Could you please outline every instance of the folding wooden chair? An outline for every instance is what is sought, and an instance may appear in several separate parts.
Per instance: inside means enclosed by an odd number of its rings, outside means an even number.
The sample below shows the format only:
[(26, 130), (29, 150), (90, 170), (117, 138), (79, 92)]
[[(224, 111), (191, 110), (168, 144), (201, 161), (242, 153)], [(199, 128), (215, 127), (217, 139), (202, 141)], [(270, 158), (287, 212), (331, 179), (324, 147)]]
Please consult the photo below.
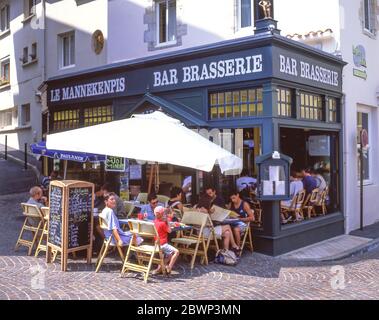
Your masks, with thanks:
[[(100, 251), (97, 259), (95, 272), (98, 272), (104, 259), (106, 256), (110, 248), (112, 248), (112, 249), (116, 247), (120, 257), (123, 262), (124, 260), (124, 255), (121, 248), (126, 246), (126, 244), (125, 244), (121, 247), (116, 244), (117, 242), (113, 234), (111, 234), (107, 239), (105, 236), (104, 241), (102, 247)], [(99, 223), (102, 230), (108, 230), (108, 226), (105, 220), (103, 219), (99, 216)]]
[[(130, 231), (132, 234), (132, 240), (129, 245), (124, 263), (121, 272), (121, 276), (130, 270), (142, 273), (144, 276), (144, 282), (146, 283), (148, 279), (153, 262), (154, 263), (160, 264), (164, 274), (166, 274), (164, 263), (164, 256), (160, 246), (160, 239), (153, 222), (146, 222), (146, 221), (130, 219), (128, 222)], [(138, 237), (154, 239), (152, 244), (136, 245)], [(132, 251), (136, 253), (138, 263), (133, 263), (130, 259)], [(154, 257), (158, 253), (159, 258)], [(143, 264), (147, 261), (147, 265)]]
[[(42, 233), (39, 240), (37, 248), (35, 252), (35, 257), (37, 257), (40, 251), (47, 251), (47, 244), (46, 246), (48, 231), (48, 225), (49, 211), (49, 207), (42, 207), (40, 209), (43, 215), (43, 219), (44, 223), (43, 224)], [(43, 243), (45, 240), (45, 244)]]
[(313, 213), (314, 217), (316, 215), (315, 208), (315, 204), (316, 204), (319, 197), (319, 189), (317, 188), (313, 190), (312, 189), (312, 193), (308, 195), (303, 207), (303, 210), (306, 211), (307, 215), (307, 218), (310, 219)]
[[(203, 263), (208, 264), (207, 249), (208, 249), (203, 234), (204, 228), (209, 220), (209, 216), (208, 214), (196, 211), (185, 211), (181, 222), (189, 226), (193, 226), (195, 231), (188, 235), (183, 234), (181, 237), (175, 238), (171, 240), (172, 242), (177, 248), (181, 254), (192, 256), (191, 263), (191, 269), (193, 269), (196, 257), (198, 256), (202, 258), (201, 261)], [(202, 249), (199, 247), (202, 246)]]
[(125, 210), (127, 217), (127, 219), (131, 218), (133, 212), (135, 208), (135, 205), (129, 202), (124, 202)]
[(164, 204), (165, 207), (167, 207), (167, 204), (170, 199), (168, 196), (162, 195), (157, 195), (158, 202)]
[(247, 226), (242, 239), (241, 250), (239, 254), (239, 256), (241, 256), (246, 242), (249, 247), (251, 252), (253, 252), (252, 232), (251, 229), (250, 220), (247, 224)]
[[(15, 246), (15, 251), (21, 246), (25, 246), (29, 248), (28, 255), (31, 255), (34, 246), (38, 240), (38, 238), (41, 234), (44, 226), (44, 218), (42, 213), (38, 206), (36, 205), (25, 203), (21, 203), (21, 204), (25, 218), (21, 231)], [(31, 232), (32, 236), (32, 240), (28, 240), (23, 237), (23, 233), (27, 231)]]
[(136, 200), (137, 201), (142, 204), (146, 204), (147, 202), (147, 198), (148, 194), (146, 193), (142, 193), (140, 192), (137, 197)]

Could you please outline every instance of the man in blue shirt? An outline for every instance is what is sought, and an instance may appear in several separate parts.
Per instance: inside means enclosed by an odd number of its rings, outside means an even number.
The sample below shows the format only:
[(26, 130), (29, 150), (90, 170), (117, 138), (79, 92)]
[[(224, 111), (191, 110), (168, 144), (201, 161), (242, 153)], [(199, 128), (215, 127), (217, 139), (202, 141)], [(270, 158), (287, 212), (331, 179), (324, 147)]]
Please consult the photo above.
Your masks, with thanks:
[(142, 206), (141, 209), (141, 213), (145, 214), (146, 212), (146, 219), (151, 220), (155, 220), (155, 218), (154, 209), (159, 205), (164, 207), (164, 204), (159, 203), (158, 200), (157, 195), (154, 193), (149, 193), (147, 198), (148, 204)]
[(311, 176), (310, 172), (311, 171), (307, 169), (303, 169), (302, 172), (303, 177), (302, 181), (304, 186), (305, 191), (306, 189), (306, 194), (310, 194), (316, 187), (317, 189), (317, 180), (313, 177)]

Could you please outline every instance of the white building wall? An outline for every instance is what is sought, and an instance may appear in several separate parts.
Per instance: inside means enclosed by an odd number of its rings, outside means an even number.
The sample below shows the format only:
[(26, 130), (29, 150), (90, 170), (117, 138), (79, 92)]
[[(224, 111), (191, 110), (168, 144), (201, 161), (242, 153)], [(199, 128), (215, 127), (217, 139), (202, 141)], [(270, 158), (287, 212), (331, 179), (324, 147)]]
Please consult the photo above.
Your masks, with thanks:
[[(8, 138), (8, 146), (15, 149), (24, 150), (24, 143), (30, 144), (35, 142), (41, 138), (41, 104), (35, 94), (42, 81), (41, 72), (41, 64), (43, 60), (43, 33), (42, 29), (33, 29), (33, 18), (24, 22), (24, 7), (23, 0), (8, 1), (10, 8), (10, 33), (0, 39), (0, 58), (7, 55), (10, 55), (10, 88), (3, 90), (0, 89), (0, 111), (13, 106), (13, 121), (11, 126), (0, 129), (0, 143), (4, 144), (6, 134)], [(20, 59), (23, 55), (23, 48), (28, 46), (28, 54), (31, 53), (31, 48), (33, 42), (37, 43), (37, 62), (29, 64), (24, 64)], [(21, 120), (21, 106), (25, 104), (30, 104), (30, 122), (24, 125)], [(37, 5), (39, 12), (41, 7), (41, 3)], [(31, 57), (27, 57), (31, 61)]]
[[(46, 2), (46, 13), (47, 17), (46, 22), (46, 56), (47, 65), (46, 74), (47, 78), (59, 75), (97, 67), (106, 64), (107, 59), (108, 31), (107, 24), (108, 0), (84, 1), (66, 0), (60, 1)], [(59, 54), (58, 35), (75, 30), (75, 67), (60, 69), (58, 61)], [(105, 39), (104, 47), (100, 54), (96, 54), (93, 50), (92, 43), (92, 35), (97, 30), (101, 30)], [(117, 47), (117, 41), (113, 44)]]
[(109, 2), (109, 28), (108, 61), (109, 63), (160, 54), (184, 49), (196, 46), (210, 44), (224, 40), (253, 35), (253, 28), (247, 28), (243, 30), (238, 30), (237, 26), (236, 11), (237, 0), (209, 0), (205, 1), (197, 0), (177, 0), (177, 7), (178, 31), (181, 45), (169, 47), (157, 47), (153, 49), (149, 49), (148, 40), (156, 40), (156, 30), (150, 30), (149, 22), (156, 21), (154, 0), (114, 0)]

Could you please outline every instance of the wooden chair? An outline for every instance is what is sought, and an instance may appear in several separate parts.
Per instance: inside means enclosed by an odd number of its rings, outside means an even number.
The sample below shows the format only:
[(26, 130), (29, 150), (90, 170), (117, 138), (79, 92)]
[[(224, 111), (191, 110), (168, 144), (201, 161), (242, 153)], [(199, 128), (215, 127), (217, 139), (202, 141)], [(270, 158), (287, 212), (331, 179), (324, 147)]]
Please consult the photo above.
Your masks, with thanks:
[(204, 238), (203, 234), (204, 228), (209, 220), (209, 215), (205, 213), (194, 211), (186, 211), (183, 216), (182, 223), (193, 227), (195, 231), (188, 235), (183, 234), (181, 237), (172, 239), (172, 243), (176, 246), (181, 254), (192, 256), (190, 267), (193, 269), (196, 257), (198, 256), (202, 258), (201, 261), (208, 265), (207, 249), (207, 245)]
[(162, 203), (162, 205), (163, 203), (166, 208), (167, 206), (167, 204), (170, 199), (168, 196), (162, 195), (157, 195), (158, 202)]
[(329, 190), (327, 186), (321, 193), (317, 201), (314, 205), (315, 208), (320, 207), (321, 209), (322, 215), (328, 214), (327, 213), (327, 211), (326, 202)]
[(255, 221), (252, 223), (255, 224), (259, 227), (263, 226), (262, 225), (262, 209), (261, 202), (258, 200), (252, 200), (250, 201), (252, 209), (254, 210), (254, 213)]
[(282, 212), (290, 214), (294, 214), (296, 220), (298, 220), (298, 215), (303, 219), (304, 219), (303, 210), (303, 208), (305, 204), (305, 195), (306, 193), (304, 189), (297, 193), (299, 194), (294, 196), (289, 207), (283, 206), (281, 208)]
[(145, 204), (147, 203), (147, 199), (148, 195), (147, 193), (142, 193), (140, 192), (137, 197), (136, 200), (137, 202), (138, 200), (141, 204)]
[(126, 214), (128, 219), (131, 218), (133, 212), (135, 208), (135, 205), (129, 202), (124, 202)]
[(241, 256), (246, 243), (249, 247), (251, 252), (253, 252), (253, 245), (252, 238), (251, 223), (249, 222), (248, 221), (246, 229), (243, 235), (241, 247), (240, 246), (241, 250), (238, 256)]
[(179, 219), (180, 221), (183, 217), (183, 215), (181, 211), (182, 210), (177, 209), (173, 209), (173, 210), (175, 217)]
[[(128, 222), (130, 231), (132, 234), (132, 240), (129, 245), (124, 263), (121, 272), (121, 276), (129, 270), (139, 272), (144, 275), (144, 282), (146, 283), (148, 279), (150, 272), (153, 263), (157, 263), (161, 265), (162, 271), (165, 275), (166, 273), (164, 263), (164, 256), (160, 246), (160, 239), (153, 222), (146, 222), (146, 221), (130, 219)], [(147, 238), (154, 239), (152, 244), (143, 244), (139, 246), (135, 245), (137, 241), (137, 236), (143, 237), (144, 239)], [(137, 256), (138, 263), (134, 263), (130, 260), (131, 252), (135, 252)], [(159, 258), (154, 257), (158, 253)], [(147, 265), (143, 264), (147, 261)]]
[[(21, 203), (21, 204), (25, 218), (21, 231), (15, 246), (16, 251), (20, 246), (25, 246), (29, 248), (28, 255), (31, 255), (34, 246), (38, 240), (38, 238), (41, 234), (44, 226), (44, 217), (39, 207), (36, 205), (25, 203)], [(32, 235), (32, 240), (28, 240), (23, 238), (24, 232), (30, 231)]]
[[(123, 262), (124, 260), (124, 255), (121, 248), (126, 246), (126, 244), (125, 244), (121, 247), (116, 244), (117, 242), (113, 234), (111, 234), (107, 239), (105, 236), (104, 241), (102, 247), (100, 251), (97, 259), (95, 272), (97, 273), (99, 270), (101, 266), (103, 261), (107, 254), (110, 248), (114, 248), (116, 247), (120, 257)], [(105, 220), (103, 219), (99, 216), (99, 223), (102, 230), (108, 230), (108, 226)]]
[(317, 188), (311, 191), (313, 192), (310, 195), (309, 193), (305, 202), (304, 201), (303, 211), (306, 211), (307, 215), (307, 218), (310, 219), (313, 213), (314, 217), (316, 215), (315, 208), (315, 204), (317, 203), (319, 195), (319, 189)]

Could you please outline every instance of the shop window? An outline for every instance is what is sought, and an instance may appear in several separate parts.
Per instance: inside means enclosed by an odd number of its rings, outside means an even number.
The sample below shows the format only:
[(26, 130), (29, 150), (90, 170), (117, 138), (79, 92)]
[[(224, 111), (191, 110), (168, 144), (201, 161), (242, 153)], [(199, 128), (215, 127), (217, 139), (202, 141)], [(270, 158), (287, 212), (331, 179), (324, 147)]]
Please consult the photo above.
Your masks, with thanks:
[(278, 115), (280, 116), (287, 117), (291, 117), (292, 115), (292, 93), (290, 89), (282, 88), (278, 88), (277, 91), (277, 97)]
[[(358, 177), (358, 182), (360, 179), (360, 171), (361, 173), (360, 166), (361, 166), (360, 159), (359, 151), (360, 147), (360, 135), (362, 130), (364, 129), (368, 132), (369, 140), (370, 142), (370, 113), (368, 112), (357, 112), (357, 149)], [(370, 179), (370, 159), (371, 155), (369, 150), (367, 149), (368, 150), (364, 150), (363, 159), (363, 180), (365, 181), (369, 181)]]
[(11, 126), (12, 124), (12, 111), (10, 110), (6, 110), (4, 111), (0, 111), (0, 129), (5, 128), (3, 127)]
[(72, 32), (64, 34), (58, 36), (59, 42), (59, 67), (62, 68), (73, 66), (75, 65), (75, 33), (73, 32)]
[(30, 104), (25, 104), (21, 106), (21, 125), (28, 125), (30, 122)]
[(0, 33), (9, 30), (10, 26), (10, 16), (9, 5), (4, 5), (0, 10)]
[(300, 104), (300, 118), (305, 119), (313, 120), (317, 120), (321, 121), (323, 117), (322, 116), (322, 98), (320, 95), (316, 95), (307, 93), (301, 93), (300, 95), (301, 99)]
[(0, 64), (0, 86), (2, 85), (6, 85), (10, 83), (10, 63), (8, 58), (7, 60), (1, 61)]
[(157, 32), (158, 44), (163, 44), (177, 41), (176, 40), (176, 0), (165, 0), (156, 2), (157, 22)]
[(113, 110), (112, 106), (102, 106), (98, 107), (86, 108), (84, 110), (84, 126), (89, 126), (98, 124), (112, 121), (113, 119)]
[(56, 131), (71, 129), (74, 129), (79, 127), (79, 109), (73, 109), (75, 110), (70, 110), (58, 111), (53, 113), (53, 130)]
[(253, 88), (251, 89), (239, 90), (214, 93), (210, 93), (210, 119), (237, 118), (252, 116), (259, 116), (263, 114), (263, 103), (262, 88)]
[(337, 99), (335, 98), (328, 98), (328, 121), (331, 122), (337, 122)]

